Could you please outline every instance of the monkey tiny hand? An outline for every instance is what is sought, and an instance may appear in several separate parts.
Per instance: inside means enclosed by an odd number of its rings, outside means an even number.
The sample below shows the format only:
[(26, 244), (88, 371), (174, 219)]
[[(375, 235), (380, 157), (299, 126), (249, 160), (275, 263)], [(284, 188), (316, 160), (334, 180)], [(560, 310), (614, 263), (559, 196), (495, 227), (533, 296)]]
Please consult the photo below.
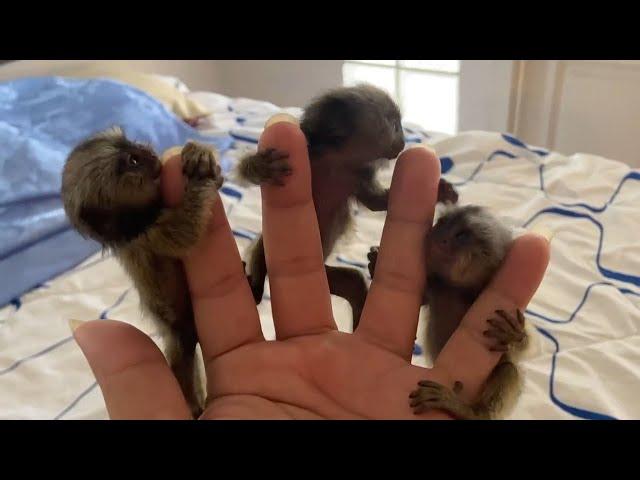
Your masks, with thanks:
[(280, 186), (284, 185), (284, 177), (291, 175), (292, 171), (289, 163), (287, 160), (289, 156), (288, 153), (279, 151), (273, 148), (269, 148), (265, 150), (244, 158), (240, 161), (239, 171), (240, 175), (245, 179), (257, 185), (267, 183)]
[(525, 320), (522, 312), (518, 309), (515, 317), (503, 310), (496, 310), (497, 317), (491, 318), (486, 321), (491, 326), (483, 332), (484, 336), (490, 338), (491, 342), (489, 350), (495, 352), (507, 352), (511, 346), (517, 347), (526, 340), (525, 325)]
[(452, 184), (445, 180), (441, 178), (439, 182), (438, 191), (438, 202), (443, 203), (451, 203), (456, 204), (458, 201), (458, 194)]
[(472, 409), (461, 400), (458, 395), (462, 390), (463, 386), (461, 382), (455, 382), (452, 390), (438, 383), (432, 381), (424, 380), (417, 383), (420, 386), (409, 395), (410, 401), (410, 405), (413, 409), (415, 415), (420, 414), (430, 409), (440, 409), (446, 411), (459, 419), (474, 419), (476, 416)]
[(219, 164), (217, 163), (215, 151), (212, 147), (192, 141), (186, 144), (181, 153), (183, 165), (183, 172), (186, 177), (191, 180), (213, 180), (217, 188), (222, 187), (223, 179)]

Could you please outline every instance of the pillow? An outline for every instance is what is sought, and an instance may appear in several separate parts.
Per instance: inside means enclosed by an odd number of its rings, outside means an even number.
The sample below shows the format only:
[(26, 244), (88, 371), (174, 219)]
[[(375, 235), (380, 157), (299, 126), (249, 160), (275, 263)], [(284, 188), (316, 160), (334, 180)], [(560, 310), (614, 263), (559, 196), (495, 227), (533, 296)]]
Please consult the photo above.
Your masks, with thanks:
[(187, 97), (179, 85), (170, 83), (166, 77), (138, 72), (122, 68), (94, 65), (87, 65), (64, 71), (64, 76), (82, 78), (95, 78), (100, 77), (120, 81), (142, 90), (160, 101), (170, 110), (182, 119), (191, 121), (198, 118), (210, 115), (212, 112), (197, 102)]

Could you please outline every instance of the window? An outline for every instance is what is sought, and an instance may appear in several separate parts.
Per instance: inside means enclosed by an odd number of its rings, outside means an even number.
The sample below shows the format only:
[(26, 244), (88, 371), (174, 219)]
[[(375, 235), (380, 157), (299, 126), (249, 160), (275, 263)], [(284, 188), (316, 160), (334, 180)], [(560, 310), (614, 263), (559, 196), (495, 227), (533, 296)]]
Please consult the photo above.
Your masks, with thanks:
[(400, 107), (405, 121), (415, 123), (428, 130), (452, 134), (457, 132), (458, 118), (458, 88), (460, 60), (347, 60), (343, 66), (343, 84), (349, 87), (360, 82), (366, 82), (377, 86), (387, 91), (396, 101)]

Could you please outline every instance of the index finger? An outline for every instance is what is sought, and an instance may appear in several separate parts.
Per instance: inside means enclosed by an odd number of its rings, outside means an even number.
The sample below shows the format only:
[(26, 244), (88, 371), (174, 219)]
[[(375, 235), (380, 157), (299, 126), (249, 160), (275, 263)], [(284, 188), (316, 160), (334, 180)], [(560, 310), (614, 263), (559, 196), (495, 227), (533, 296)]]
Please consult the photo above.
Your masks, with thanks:
[[(245, 344), (264, 340), (261, 329), (257, 310), (246, 277), (239, 252), (225, 213), (222, 201), (219, 197), (214, 203), (208, 227), (202, 237), (183, 260), (187, 277), (199, 339), (206, 364), (211, 359)], [(162, 183), (164, 202), (175, 208), (180, 202), (184, 192), (185, 180), (182, 174), (181, 156), (174, 156), (163, 164)]]

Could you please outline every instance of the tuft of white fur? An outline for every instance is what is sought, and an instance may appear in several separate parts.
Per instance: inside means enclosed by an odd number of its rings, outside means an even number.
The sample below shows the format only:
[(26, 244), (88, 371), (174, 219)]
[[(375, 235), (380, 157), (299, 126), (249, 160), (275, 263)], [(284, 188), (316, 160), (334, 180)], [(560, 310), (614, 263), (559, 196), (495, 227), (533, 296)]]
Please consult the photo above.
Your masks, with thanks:
[(100, 138), (111, 139), (124, 137), (124, 133), (122, 128), (117, 125), (108, 128), (94, 135), (93, 138), (97, 139)]

